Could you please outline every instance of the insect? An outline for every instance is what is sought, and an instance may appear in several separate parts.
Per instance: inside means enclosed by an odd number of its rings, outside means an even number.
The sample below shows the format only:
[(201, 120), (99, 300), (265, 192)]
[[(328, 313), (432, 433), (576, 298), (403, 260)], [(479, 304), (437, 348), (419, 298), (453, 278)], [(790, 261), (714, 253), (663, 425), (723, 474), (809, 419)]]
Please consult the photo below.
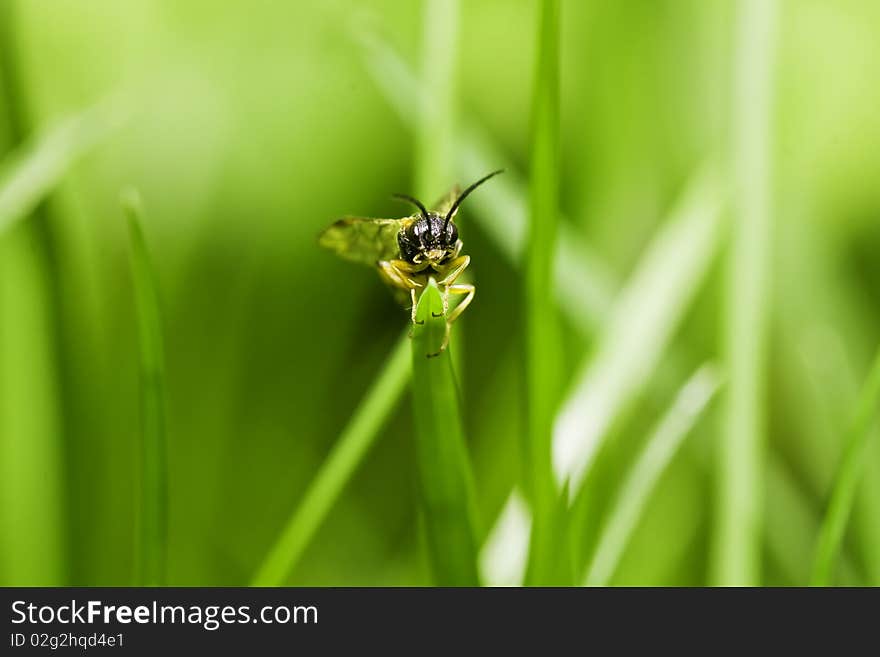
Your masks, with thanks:
[[(444, 313), (446, 317), (446, 332), (438, 354), (448, 345), (451, 324), (462, 314), (474, 297), (475, 289), (474, 285), (455, 282), (470, 264), (470, 255), (461, 255), (462, 245), (454, 219), (460, 205), (471, 192), (502, 170), (497, 170), (476, 181), (460, 193), (457, 186), (430, 211), (415, 197), (396, 193), (394, 197), (412, 203), (420, 212), (397, 220), (348, 216), (336, 221), (321, 233), (318, 243), (345, 259), (376, 267), (383, 280), (395, 290), (402, 303), (411, 303), (411, 321), (417, 324), (416, 311), (420, 292), (433, 277), (442, 292)], [(465, 297), (449, 312), (449, 295), (460, 295)]]

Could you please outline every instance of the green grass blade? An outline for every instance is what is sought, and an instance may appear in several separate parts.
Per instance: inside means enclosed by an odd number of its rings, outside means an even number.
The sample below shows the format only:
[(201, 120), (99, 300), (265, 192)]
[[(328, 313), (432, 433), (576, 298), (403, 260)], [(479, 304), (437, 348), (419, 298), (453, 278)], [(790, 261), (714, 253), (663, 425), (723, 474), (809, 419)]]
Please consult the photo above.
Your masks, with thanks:
[(480, 572), (486, 586), (521, 586), (527, 565), (529, 537), (531, 533), (531, 515), (525, 500), (517, 488), (513, 488), (489, 532), (482, 546), (480, 556)]
[(62, 120), (44, 136), (8, 159), (0, 169), (0, 235), (29, 213), (62, 178), (76, 161), (100, 143), (122, 124), (125, 116), (120, 100), (113, 98)]
[(533, 516), (529, 561), (526, 584), (562, 583), (553, 580), (560, 560), (555, 517), (557, 494), (551, 463), (552, 430), (559, 392), (559, 330), (552, 288), (556, 242), (558, 229), (559, 179), (559, 88), (558, 59), (559, 5), (557, 0), (544, 0), (541, 4), (541, 15), (538, 25), (538, 58), (534, 91), (529, 230), (526, 242), (525, 297), (527, 419), (525, 459), (526, 478)]
[(122, 196), (122, 203), (128, 222), (131, 252), (130, 257), (134, 296), (137, 314), (140, 354), (141, 422), (142, 443), (140, 469), (141, 485), (136, 563), (138, 584), (145, 586), (164, 586), (167, 577), (168, 477), (165, 395), (165, 369), (161, 319), (156, 280), (142, 231), (143, 210), (138, 194), (133, 190), (127, 190)]
[(717, 390), (719, 383), (717, 375), (711, 366), (702, 366), (685, 384), (677, 396), (672, 406), (658, 424), (622, 485), (605, 527), (600, 536), (594, 558), (587, 571), (586, 585), (597, 586), (607, 585), (611, 580), (626, 546), (636, 527), (651, 493), (658, 481), (680, 446), (700, 417)]
[(7, 586), (57, 586), (65, 584), (65, 522), (63, 450), (57, 394), (56, 364), (53, 358), (48, 307), (50, 303), (44, 274), (31, 231), (16, 231), (0, 241), (0, 537), (0, 584)]
[(776, 1), (772, 0), (744, 0), (736, 5), (739, 12), (733, 115), (734, 222), (728, 274), (727, 311), (724, 340), (729, 380), (726, 397), (721, 447), (718, 453), (719, 481), (718, 507), (713, 549), (712, 580), (719, 585), (757, 585), (760, 580), (762, 457), (764, 441), (765, 358), (768, 309), (771, 220), (771, 142), (772, 84), (775, 44)]
[[(16, 199), (19, 182), (29, 165), (28, 158), (18, 154), (7, 155), (7, 149), (20, 143), (25, 135), (24, 110), (17, 77), (18, 69), (15, 48), (15, 18), (10, 2), (0, 5), (0, 153), (3, 157), (0, 176), (0, 206), (0, 537), (0, 585), (63, 585), (67, 576), (66, 536), (64, 448), (53, 325), (52, 285), (46, 274), (45, 257), (35, 226), (7, 235), (3, 232), (17, 216), (16, 203), (2, 202), (4, 198)], [(27, 207), (35, 195), (24, 193)]]
[[(77, 564), (70, 553), (72, 535), (78, 525), (70, 516), (74, 504), (66, 458), (70, 453), (63, 327), (61, 319), (58, 243), (52, 227), (52, 208), (37, 206), (61, 181), (73, 163), (121, 124), (120, 102), (113, 100), (67, 116), (40, 138), (31, 138), (33, 118), (27, 107), (28, 83), (20, 54), (16, 8), (12, 2), (0, 3), (0, 139), (3, 157), (0, 166), (0, 354), (0, 499), (9, 503), (0, 505), (0, 536), (9, 537), (0, 548), (0, 581), (28, 585), (61, 585), (75, 576)], [(31, 222), (15, 231), (18, 222), (31, 215)], [(7, 154), (7, 145), (16, 148)]]
[(723, 193), (721, 185), (710, 169), (694, 177), (683, 197), (647, 249), (618, 300), (597, 341), (594, 353), (584, 364), (557, 418), (554, 435), (554, 464), (557, 480), (571, 479), (573, 493), (577, 492), (605, 434), (620, 410), (644, 388), (705, 277), (719, 245), (722, 223)]
[(413, 404), (417, 465), (420, 496), (429, 554), (435, 583), (441, 586), (475, 586), (479, 584), (477, 565), (476, 508), (472, 476), (459, 409), (457, 385), (448, 348), (434, 357), (442, 343), (446, 325), (442, 296), (433, 281), (422, 293), (417, 309), (417, 323), (413, 328), (412, 348)]
[(846, 438), (843, 457), (835, 479), (831, 498), (820, 529), (811, 581), (813, 586), (826, 586), (831, 583), (833, 571), (862, 471), (864, 456), (870, 439), (872, 422), (880, 407), (880, 352), (879, 350), (868, 377), (860, 394), (853, 422)]
[[(513, 164), (484, 138), (485, 133), (472, 124), (466, 124), (458, 143), (458, 167), (464, 180), (476, 179), (481, 171), (490, 170), (493, 166), (504, 168), (506, 173), (483, 190), (472, 211), (481, 227), (501, 251), (515, 265), (524, 260), (528, 197), (525, 184), (517, 175)], [(556, 245), (552, 293), (562, 313), (571, 324), (585, 336), (590, 336), (609, 312), (616, 284), (608, 268), (584, 241), (582, 235), (565, 220), (563, 212), (559, 212), (558, 240)]]
[[(803, 490), (802, 485), (779, 454), (771, 452), (768, 456), (767, 469), (767, 498), (773, 502), (767, 505), (765, 541), (768, 557), (784, 578), (783, 585), (799, 586), (810, 580), (810, 572), (815, 555), (815, 539), (819, 532), (821, 521), (820, 511), (816, 507), (812, 496)], [(839, 557), (840, 579), (842, 585), (853, 585), (859, 582), (853, 559), (842, 550)]]
[[(676, 329), (704, 280), (719, 246), (723, 224), (724, 192), (718, 177), (708, 168), (694, 177), (642, 258), (618, 299), (598, 338), (593, 356), (585, 363), (557, 417), (554, 432), (554, 467), (558, 481), (571, 476), (573, 495), (578, 493), (595, 454), (607, 430), (622, 410), (647, 384)], [(502, 548), (496, 545), (495, 552), (521, 549), (518, 542)], [(570, 294), (568, 305), (583, 304), (583, 298)], [(512, 513), (510, 499), (501, 517)], [(518, 519), (517, 526), (529, 525), (530, 519)], [(505, 573), (504, 582), (514, 579), (509, 573)], [(571, 535), (580, 535), (578, 527), (574, 527)], [(495, 535), (494, 544), (502, 540)]]
[(410, 375), (410, 345), (407, 337), (402, 335), (382, 370), (374, 381), (304, 495), (301, 502), (287, 522), (281, 534), (252, 580), (253, 586), (280, 586), (284, 584), (317, 530), (379, 434), (381, 428), (402, 394)]
[(424, 14), (422, 79), (433, 91), (429, 102), (424, 102), (417, 114), (418, 126), (415, 189), (419, 197), (432, 200), (440, 196), (451, 184), (455, 121), (457, 46), (458, 19), (459, 11), (458, 0), (429, 0), (425, 3)]

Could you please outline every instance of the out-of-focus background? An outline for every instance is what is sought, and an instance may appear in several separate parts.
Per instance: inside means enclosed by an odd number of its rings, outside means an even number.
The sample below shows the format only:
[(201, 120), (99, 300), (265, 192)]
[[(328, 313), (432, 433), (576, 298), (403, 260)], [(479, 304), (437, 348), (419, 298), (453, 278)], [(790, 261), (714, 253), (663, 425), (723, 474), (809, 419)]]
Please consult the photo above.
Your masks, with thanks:
[[(136, 539), (139, 434), (138, 342), (126, 227), (119, 206), (119, 189), (134, 184), (145, 200), (144, 230), (158, 280), (166, 353), (170, 498), (168, 582), (177, 585), (237, 585), (249, 582), (409, 321), (373, 271), (340, 261), (317, 247), (317, 232), (343, 214), (394, 217), (409, 211), (389, 197), (403, 191), (434, 198), (501, 165), (509, 171), (469, 198), (458, 218), (478, 295), (454, 331), (463, 414), (475, 476), (482, 534), (488, 537), (522, 474), (522, 272), (504, 235), (523, 226), (502, 210), (526, 207), (538, 3), (479, 0), (455, 3), (453, 86), (426, 84), (428, 103), (454, 109), (457, 139), (447, 146), (453, 166), (431, 190), (414, 175), (422, 99), (408, 84), (424, 69), (426, 36), (433, 32), (422, 3), (393, 0), (221, 3), (198, 0), (0, 0), (0, 152), (7, 171), (30, 143), (91, 111), (125, 114), (119, 125), (73, 163), (41, 206), (0, 233), (0, 584), (124, 585), (132, 582)], [(718, 527), (722, 444), (730, 407), (731, 280), (744, 273), (730, 262), (741, 206), (735, 183), (714, 214), (696, 203), (696, 225), (676, 211), (715, 164), (726, 181), (741, 138), (765, 145), (769, 170), (748, 171), (766, 185), (765, 352), (753, 382), (759, 417), (760, 470), (745, 497), (757, 500), (758, 583), (805, 584), (848, 426), (880, 335), (880, 4), (872, 0), (779, 0), (764, 63), (769, 90), (756, 86), (757, 119), (737, 95), (736, 66), (761, 71), (739, 40), (741, 2), (684, 0), (610, 2), (561, 2), (561, 241), (583, 281), (557, 296), (584, 313), (562, 313), (567, 391), (560, 399), (562, 431), (593, 435), (595, 447), (586, 479), (582, 565), (590, 563), (626, 476), (691, 372), (709, 361), (721, 384), (653, 486), (606, 580), (612, 584), (693, 585), (712, 582), (725, 534)], [(299, 585), (412, 585), (430, 582), (420, 531), (408, 394), (404, 395), (287, 579)], [(875, 436), (867, 453), (834, 581), (880, 585), (880, 445)], [(488, 581), (515, 582), (521, 526), (495, 530), (484, 564)], [(642, 298), (631, 290), (639, 272), (647, 271)], [(761, 92), (770, 115), (762, 132)]]

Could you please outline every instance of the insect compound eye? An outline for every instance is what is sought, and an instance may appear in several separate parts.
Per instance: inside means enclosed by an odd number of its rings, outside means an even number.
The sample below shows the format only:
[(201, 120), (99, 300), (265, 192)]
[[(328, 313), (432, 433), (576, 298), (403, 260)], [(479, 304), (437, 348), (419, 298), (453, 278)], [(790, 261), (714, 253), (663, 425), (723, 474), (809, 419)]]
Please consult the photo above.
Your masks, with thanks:
[(418, 243), (418, 237), (416, 233), (416, 224), (414, 223), (406, 227), (404, 231), (404, 236), (407, 241), (411, 243)]
[(458, 233), (457, 228), (455, 224), (450, 222), (447, 231), (447, 237), (450, 244), (454, 244), (458, 239)]

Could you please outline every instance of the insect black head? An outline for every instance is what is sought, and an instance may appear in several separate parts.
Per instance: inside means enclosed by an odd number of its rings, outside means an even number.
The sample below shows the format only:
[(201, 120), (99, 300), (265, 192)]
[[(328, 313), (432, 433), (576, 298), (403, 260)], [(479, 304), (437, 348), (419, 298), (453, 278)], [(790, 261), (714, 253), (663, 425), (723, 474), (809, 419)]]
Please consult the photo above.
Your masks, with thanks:
[(406, 228), (398, 233), (398, 241), (401, 257), (408, 262), (419, 265), (426, 262), (443, 263), (455, 254), (458, 241), (458, 229), (451, 220), (457, 209), (466, 197), (475, 189), (487, 180), (502, 172), (498, 170), (485, 176), (468, 187), (459, 195), (445, 215), (428, 211), (418, 199), (404, 194), (394, 194), (395, 197), (409, 202), (419, 208), (421, 215), (418, 219), (413, 219)]
[(454, 223), (450, 224), (444, 229), (444, 216), (429, 211), (427, 218), (421, 217), (412, 221), (407, 227), (399, 232), (398, 241), (401, 257), (408, 262), (415, 264), (420, 264), (426, 261), (441, 263), (449, 258), (454, 253), (458, 239), (458, 232)]
[(461, 193), (450, 208), (445, 217), (443, 232), (445, 233), (452, 216), (463, 201), (469, 194), (482, 184), (494, 176), (503, 172), (503, 170), (495, 170), (472, 184)]

